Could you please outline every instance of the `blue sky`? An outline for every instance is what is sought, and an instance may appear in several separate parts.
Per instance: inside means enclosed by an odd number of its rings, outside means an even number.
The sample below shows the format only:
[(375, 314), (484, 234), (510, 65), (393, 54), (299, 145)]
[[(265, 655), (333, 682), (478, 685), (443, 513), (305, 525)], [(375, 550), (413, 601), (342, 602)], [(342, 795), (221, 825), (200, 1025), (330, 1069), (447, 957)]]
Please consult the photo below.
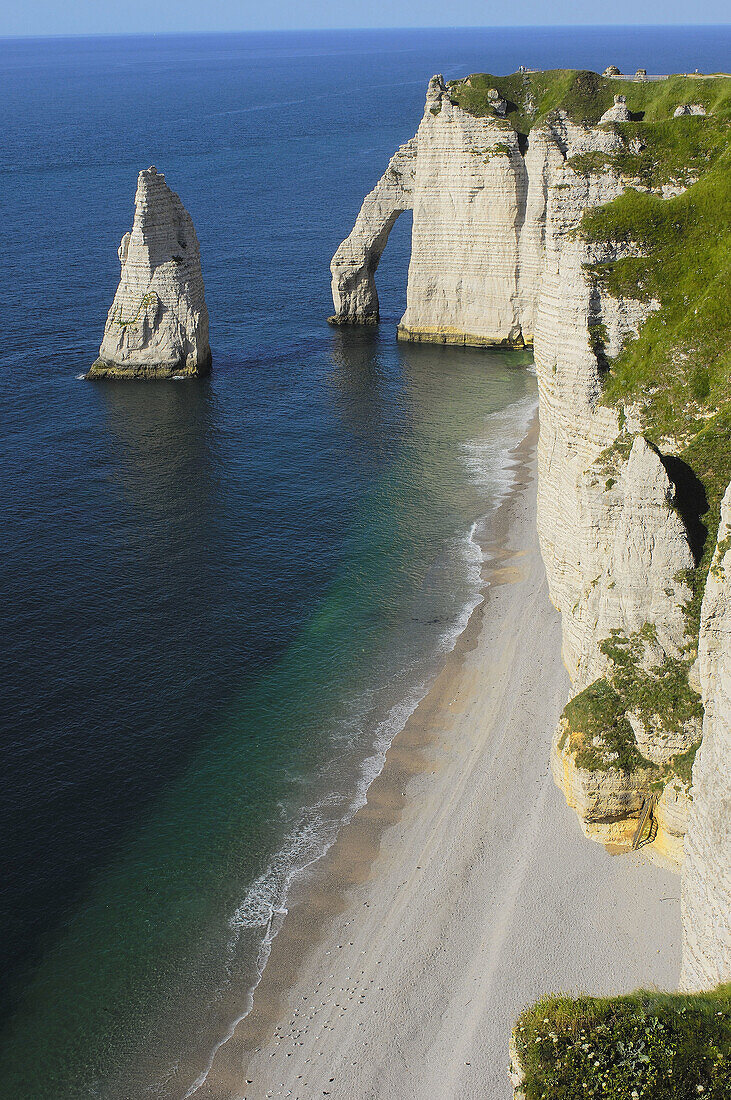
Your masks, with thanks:
[(686, 0), (584, 0), (579, 6), (575, 0), (501, 0), (462, 0), (458, 3), (441, 0), (0, 0), (0, 35), (32, 35), (249, 30), (316, 28), (477, 26), (568, 24), (653, 24), (728, 23), (729, 0), (700, 0), (690, 6)]

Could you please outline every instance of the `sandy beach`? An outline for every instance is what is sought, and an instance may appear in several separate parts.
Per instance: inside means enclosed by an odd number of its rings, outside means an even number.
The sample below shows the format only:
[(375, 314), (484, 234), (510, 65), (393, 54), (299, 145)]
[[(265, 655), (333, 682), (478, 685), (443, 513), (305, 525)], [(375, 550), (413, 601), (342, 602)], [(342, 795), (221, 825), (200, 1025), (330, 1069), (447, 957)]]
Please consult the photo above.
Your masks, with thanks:
[(383, 772), (370, 788), (367, 802), (297, 892), (254, 999), (253, 1010), (219, 1051), (197, 1099), (292, 1097), (341, 1100), (482, 1098), (510, 1100), (507, 1043), (514, 1019), (524, 1005), (546, 992), (612, 993), (641, 987), (675, 988), (680, 964), (680, 880), (638, 854), (613, 855), (586, 839), (549, 775), (549, 742), (570, 688), (560, 655), (560, 617), (550, 603), (535, 528), (536, 486), (536, 425), (515, 453), (515, 487), (492, 520), (484, 542), (486, 595), (429, 693), (390, 748)]

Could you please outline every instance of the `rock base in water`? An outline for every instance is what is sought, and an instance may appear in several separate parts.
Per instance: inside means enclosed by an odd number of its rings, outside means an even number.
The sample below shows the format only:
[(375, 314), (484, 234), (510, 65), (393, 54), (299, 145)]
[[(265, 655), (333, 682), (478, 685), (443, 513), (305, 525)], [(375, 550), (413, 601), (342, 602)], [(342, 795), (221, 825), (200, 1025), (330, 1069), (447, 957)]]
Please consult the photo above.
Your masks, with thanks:
[(457, 328), (441, 327), (416, 327), (399, 324), (397, 328), (397, 338), (406, 342), (427, 343), (474, 347), (487, 347), (514, 348), (521, 349), (532, 345), (532, 336), (524, 337), (521, 333), (503, 338), (498, 336), (493, 337), (461, 331)]
[(178, 197), (166, 184), (164, 176), (152, 167), (139, 173), (132, 231), (123, 236), (118, 252), (121, 268), (120, 282), (107, 318), (99, 357), (86, 376), (90, 379), (117, 378), (139, 380), (195, 377), (210, 373), (211, 355), (208, 335), (209, 321), (205, 300), (198, 242), (191, 218)]
[(327, 318), (328, 324), (334, 327), (349, 326), (374, 326), (379, 324), (379, 312), (362, 314), (336, 314), (332, 315)]
[(184, 380), (205, 377), (211, 373), (212, 359), (210, 351), (207, 360), (200, 363), (191, 368), (185, 364), (147, 364), (121, 365), (108, 362), (100, 358), (96, 360), (86, 375), (87, 380), (111, 379), (128, 380)]

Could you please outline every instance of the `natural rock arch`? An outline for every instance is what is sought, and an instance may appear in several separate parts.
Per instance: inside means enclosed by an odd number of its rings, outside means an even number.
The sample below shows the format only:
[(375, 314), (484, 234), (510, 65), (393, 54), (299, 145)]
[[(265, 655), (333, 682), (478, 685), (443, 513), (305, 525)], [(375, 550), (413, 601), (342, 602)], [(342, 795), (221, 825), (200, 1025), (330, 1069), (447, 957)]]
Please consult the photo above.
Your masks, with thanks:
[(416, 157), (416, 139), (412, 138), (398, 149), (378, 183), (365, 199), (353, 229), (337, 250), (331, 263), (333, 300), (336, 312), (329, 320), (331, 324), (377, 324), (379, 320), (379, 303), (375, 280), (375, 273), (391, 230), (400, 214), (412, 208)]

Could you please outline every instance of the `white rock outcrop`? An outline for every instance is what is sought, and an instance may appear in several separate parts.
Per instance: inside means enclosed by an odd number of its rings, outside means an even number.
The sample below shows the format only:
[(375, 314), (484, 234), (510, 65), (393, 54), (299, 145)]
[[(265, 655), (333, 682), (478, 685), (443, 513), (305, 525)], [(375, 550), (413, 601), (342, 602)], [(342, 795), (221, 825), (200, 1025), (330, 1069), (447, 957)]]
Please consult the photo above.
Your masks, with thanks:
[(698, 116), (702, 117), (706, 115), (706, 108), (701, 104), (681, 104), (674, 110), (674, 117), (679, 117), (689, 115)]
[(335, 323), (368, 323), (379, 318), (374, 274), (391, 227), (402, 210), (413, 209), (412, 247), (407, 290), (407, 309), (399, 327), (400, 338), (469, 344), (522, 344), (531, 340), (540, 263), (540, 226), (532, 225), (538, 247), (524, 247), (532, 232), (523, 225), (527, 215), (528, 179), (518, 137), (510, 124), (499, 116), (501, 100), (495, 102), (495, 115), (476, 119), (452, 103), (441, 75), (429, 81), (424, 116), (415, 137), (395, 154), (381, 180), (366, 198), (352, 232), (337, 250), (331, 265)]
[(722, 505), (718, 541), (708, 577), (702, 606), (698, 653), (698, 665), (705, 712), (702, 743), (693, 766), (692, 806), (685, 843), (685, 859), (682, 890), (683, 928), (683, 960), (681, 988), (687, 990), (712, 988), (719, 983), (731, 981), (731, 488), (729, 484)]
[(339, 247), (331, 263), (332, 291), (335, 313), (329, 318), (330, 324), (376, 324), (379, 319), (379, 305), (375, 279), (375, 273), (390, 232), (399, 215), (411, 207), (416, 153), (416, 141), (412, 139), (397, 150), (380, 180), (364, 201), (352, 231)]
[(600, 125), (610, 122), (618, 122), (629, 121), (631, 117), (630, 112), (627, 106), (626, 96), (622, 95), (615, 95), (613, 106), (606, 111), (600, 119)]
[(210, 370), (209, 321), (205, 300), (198, 242), (192, 221), (176, 193), (167, 186), (164, 176), (153, 167), (139, 173), (133, 227), (122, 239), (118, 253), (121, 266), (120, 282), (108, 315), (98, 358), (87, 377), (154, 378), (203, 375)]

